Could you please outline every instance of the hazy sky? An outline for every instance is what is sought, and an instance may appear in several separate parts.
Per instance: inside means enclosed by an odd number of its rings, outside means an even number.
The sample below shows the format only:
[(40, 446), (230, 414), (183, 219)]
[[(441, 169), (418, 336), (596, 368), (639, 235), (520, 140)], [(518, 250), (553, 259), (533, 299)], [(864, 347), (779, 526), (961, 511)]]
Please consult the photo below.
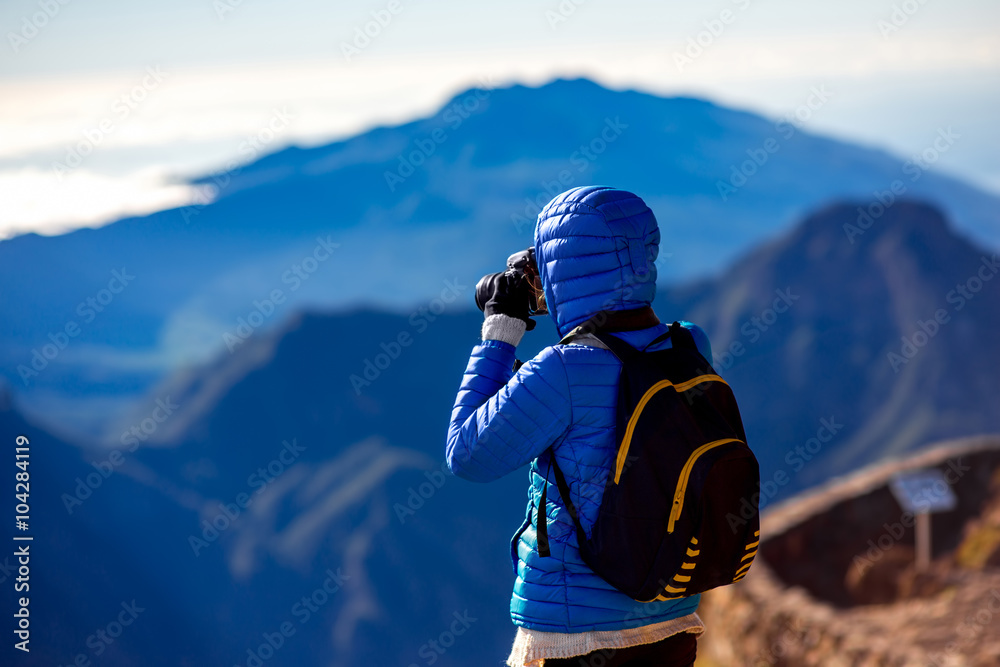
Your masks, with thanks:
[[(175, 0), (164, 2), (109, 0), (3, 0), (0, 17), (0, 239), (19, 230), (55, 231), (85, 224), (99, 224), (127, 211), (148, 211), (186, 201), (195, 194), (180, 179), (293, 143), (316, 144), (383, 122), (402, 121), (430, 111), (446, 97), (477, 81), (541, 83), (555, 76), (587, 75), (613, 88), (632, 87), (663, 94), (693, 94), (772, 116), (785, 115), (807, 100), (812, 86), (825, 86), (832, 98), (807, 123), (810, 130), (879, 146), (906, 157), (930, 145), (939, 129), (951, 126), (961, 137), (937, 166), (1000, 193), (1000, 134), (995, 121), (1000, 95), (1000, 3), (984, 0), (848, 0), (844, 1), (718, 0), (703, 2), (616, 0), (480, 3), (451, 0), (377, 0), (347, 4), (300, 0)], [(244, 141), (284, 117), (274, 140), (249, 154)], [(373, 35), (366, 43), (355, 38), (366, 26)], [(688, 40), (701, 40), (700, 53)]]

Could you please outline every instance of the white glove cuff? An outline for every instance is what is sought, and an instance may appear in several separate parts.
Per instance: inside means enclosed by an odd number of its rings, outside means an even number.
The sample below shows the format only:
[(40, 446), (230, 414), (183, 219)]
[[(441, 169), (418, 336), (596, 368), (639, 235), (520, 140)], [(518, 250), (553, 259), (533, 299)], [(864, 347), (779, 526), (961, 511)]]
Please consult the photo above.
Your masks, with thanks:
[(516, 347), (519, 343), (526, 329), (526, 323), (521, 319), (501, 314), (497, 314), (486, 317), (482, 325), (481, 336), (482, 340), (498, 340), (506, 342)]

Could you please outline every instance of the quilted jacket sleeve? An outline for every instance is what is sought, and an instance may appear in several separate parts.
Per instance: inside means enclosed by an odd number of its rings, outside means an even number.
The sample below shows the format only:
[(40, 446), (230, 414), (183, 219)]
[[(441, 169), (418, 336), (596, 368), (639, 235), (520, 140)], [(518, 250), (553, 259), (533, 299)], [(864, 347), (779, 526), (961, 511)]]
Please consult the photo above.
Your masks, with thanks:
[(448, 432), (446, 455), (448, 466), (455, 475), (472, 481), (485, 482), (499, 478), (531, 461), (561, 437), (570, 426), (572, 412), (567, 375), (560, 354), (551, 346), (521, 367), (515, 375), (512, 370), (515, 359), (515, 348), (507, 342), (488, 340), (477, 346), (473, 350), (456, 399)]

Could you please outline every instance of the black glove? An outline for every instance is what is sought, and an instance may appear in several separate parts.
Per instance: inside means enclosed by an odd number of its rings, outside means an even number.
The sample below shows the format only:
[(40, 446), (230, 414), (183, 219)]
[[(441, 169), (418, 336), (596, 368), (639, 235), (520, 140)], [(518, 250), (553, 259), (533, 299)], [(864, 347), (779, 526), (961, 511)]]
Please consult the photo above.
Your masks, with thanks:
[(522, 276), (513, 277), (505, 273), (498, 276), (493, 294), (485, 305), (484, 312), (486, 317), (493, 315), (500, 314), (519, 319), (526, 323), (526, 331), (532, 331), (537, 323), (529, 316), (529, 306), (531, 298), (531, 288), (527, 279)]

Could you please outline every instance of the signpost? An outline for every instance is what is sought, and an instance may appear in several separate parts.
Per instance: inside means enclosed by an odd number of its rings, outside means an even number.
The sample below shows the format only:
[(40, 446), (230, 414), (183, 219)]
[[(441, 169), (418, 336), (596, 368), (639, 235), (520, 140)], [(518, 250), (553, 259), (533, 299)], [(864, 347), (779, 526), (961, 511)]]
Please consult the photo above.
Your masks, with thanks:
[(904, 511), (915, 514), (916, 571), (925, 571), (929, 565), (931, 553), (931, 536), (930, 513), (950, 511), (957, 507), (957, 498), (942, 472), (936, 468), (900, 472), (893, 476), (889, 484), (890, 490)]

